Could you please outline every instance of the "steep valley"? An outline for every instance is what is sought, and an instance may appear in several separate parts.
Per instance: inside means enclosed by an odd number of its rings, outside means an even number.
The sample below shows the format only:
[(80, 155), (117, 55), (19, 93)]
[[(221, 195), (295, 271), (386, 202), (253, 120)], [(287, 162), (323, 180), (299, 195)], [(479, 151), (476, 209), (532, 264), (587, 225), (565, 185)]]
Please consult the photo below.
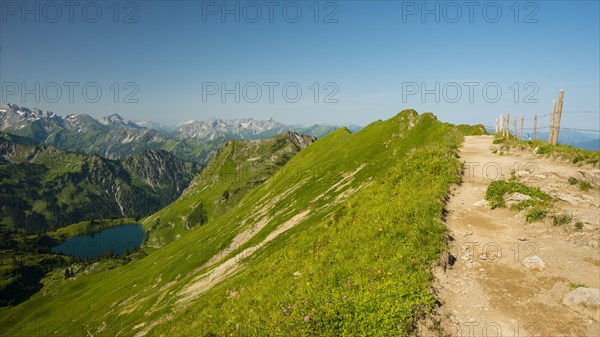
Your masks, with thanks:
[(141, 217), (152, 213), (176, 199), (183, 191), (200, 168), (198, 164), (184, 161), (165, 151), (149, 150), (122, 161), (111, 161), (98, 156), (91, 156), (59, 150), (51, 146), (40, 145), (28, 138), (0, 133), (0, 178), (2, 182), (0, 189), (1, 206), (0, 213), (0, 225), (6, 228), (17, 228), (32, 232), (39, 232), (86, 220), (125, 217)]

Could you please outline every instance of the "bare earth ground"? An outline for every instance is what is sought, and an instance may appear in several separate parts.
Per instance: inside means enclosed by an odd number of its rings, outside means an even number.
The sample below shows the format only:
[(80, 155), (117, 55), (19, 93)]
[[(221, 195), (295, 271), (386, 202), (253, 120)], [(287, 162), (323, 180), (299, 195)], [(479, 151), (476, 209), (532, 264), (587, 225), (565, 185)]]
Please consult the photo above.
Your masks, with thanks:
[[(434, 289), (441, 303), (438, 313), (438, 324), (429, 324), (421, 334), (432, 336), (441, 335), (466, 336), (600, 336), (599, 306), (567, 306), (562, 299), (571, 291), (570, 284), (577, 283), (589, 288), (600, 289), (600, 209), (599, 170), (589, 165), (579, 166), (557, 159), (549, 158), (514, 148), (502, 154), (493, 154), (493, 136), (466, 136), (460, 157), (465, 163), (463, 184), (455, 188), (447, 206), (449, 212), (446, 219), (450, 235), (449, 252), (457, 260), (436, 268)], [(543, 222), (527, 223), (522, 213), (506, 208), (492, 210), (482, 202), (487, 187), (492, 180), (510, 177), (511, 169), (515, 171), (519, 181), (528, 185), (538, 187), (558, 200), (549, 215), (566, 213), (573, 216), (572, 222), (555, 227), (549, 218)], [(586, 192), (568, 183), (569, 176), (588, 181), (595, 187)], [(583, 230), (577, 230), (574, 225), (577, 220), (584, 223)]]

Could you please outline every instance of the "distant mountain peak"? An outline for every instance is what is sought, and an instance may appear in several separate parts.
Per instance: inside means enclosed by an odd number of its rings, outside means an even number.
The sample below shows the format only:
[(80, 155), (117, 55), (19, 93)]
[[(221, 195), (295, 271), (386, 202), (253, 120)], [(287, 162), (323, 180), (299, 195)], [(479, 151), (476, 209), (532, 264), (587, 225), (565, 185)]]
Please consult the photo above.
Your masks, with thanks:
[(121, 127), (128, 128), (142, 128), (141, 126), (134, 122), (129, 120), (129, 119), (123, 117), (116, 113), (114, 113), (108, 116), (102, 117), (98, 120), (101, 124), (109, 126)]
[(252, 118), (236, 119), (229, 119), (212, 118), (202, 121), (186, 121), (178, 125), (175, 131), (179, 139), (191, 138), (209, 140), (221, 138), (252, 139), (270, 137), (284, 132), (289, 129), (286, 125), (270, 120), (256, 120)]
[(125, 119), (119, 115), (120, 114), (114, 113), (110, 115), (107, 118), (110, 120), (118, 120), (122, 121)]

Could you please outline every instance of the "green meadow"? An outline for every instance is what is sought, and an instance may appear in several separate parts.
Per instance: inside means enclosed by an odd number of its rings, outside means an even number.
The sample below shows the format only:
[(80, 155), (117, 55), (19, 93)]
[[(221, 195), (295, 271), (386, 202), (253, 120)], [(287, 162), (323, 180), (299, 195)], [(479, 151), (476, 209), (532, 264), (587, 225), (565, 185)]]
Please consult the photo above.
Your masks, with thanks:
[[(482, 126), (457, 126), (440, 122), (430, 113), (418, 115), (414, 110), (405, 110), (389, 120), (374, 122), (355, 134), (343, 128), (315, 142), (300, 152), (294, 151), (284, 135), (257, 144), (232, 140), (192, 182), (189, 188), (178, 200), (142, 221), (149, 235), (142, 254), (125, 265), (100, 260), (74, 277), (65, 280), (60, 269), (45, 276), (43, 289), (25, 302), (11, 308), (0, 308), (0, 327), (9, 335), (25, 331), (46, 335), (147, 336), (398, 336), (411, 334), (417, 321), (434, 308), (436, 299), (430, 290), (432, 278), (431, 269), (445, 248), (445, 228), (442, 221), (444, 205), (451, 186), (460, 182), (462, 164), (456, 155), (465, 135), (486, 133)], [(235, 267), (211, 287), (202, 287), (202, 275), (230, 264)], [(239, 233), (252, 233), (239, 241)]]

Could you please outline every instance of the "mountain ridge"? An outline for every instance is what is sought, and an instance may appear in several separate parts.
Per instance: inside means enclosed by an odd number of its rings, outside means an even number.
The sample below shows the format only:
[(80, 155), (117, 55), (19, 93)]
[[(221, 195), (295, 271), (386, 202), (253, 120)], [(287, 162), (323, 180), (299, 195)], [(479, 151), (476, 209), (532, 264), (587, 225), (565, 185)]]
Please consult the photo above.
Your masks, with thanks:
[(145, 218), (141, 222), (147, 231), (147, 247), (151, 249), (157, 249), (173, 241), (178, 237), (209, 221), (213, 221), (235, 206), (245, 195), (268, 180), (277, 171), (296, 155), (306, 148), (311, 146), (315, 139), (307, 136), (301, 136), (292, 132), (287, 132), (267, 139), (249, 140), (228, 140), (225, 146), (219, 149), (206, 167), (195, 176), (181, 196), (174, 202), (153, 214)]
[[(291, 131), (320, 138), (334, 131), (338, 126), (320, 125), (306, 126), (282, 124), (272, 119), (261, 121), (250, 118), (232, 120), (213, 118), (203, 121), (185, 121), (172, 129), (154, 122), (132, 121), (117, 114), (113, 114), (96, 119), (86, 114), (71, 114), (63, 117), (52, 112), (36, 109), (32, 110), (9, 103), (7, 107), (0, 108), (0, 131), (30, 137), (40, 142), (65, 150), (90, 154), (95, 153), (108, 159), (121, 160), (143, 150), (160, 149), (172, 152), (180, 158), (205, 164), (220, 146), (228, 139), (259, 139), (272, 137), (285, 132)], [(360, 127), (352, 126), (355, 130)]]
[(51, 146), (37, 143), (29, 138), (16, 136), (0, 132), (0, 170), (2, 183), (0, 194), (3, 205), (0, 209), (0, 224), (9, 228), (20, 228), (30, 231), (45, 230), (95, 218), (138, 217), (149, 214), (161, 208), (177, 198), (189, 184), (196, 172), (200, 169), (200, 165), (177, 158), (171, 153), (160, 150), (151, 150), (143, 151), (122, 161), (112, 161), (96, 155), (87, 155), (64, 151)]

